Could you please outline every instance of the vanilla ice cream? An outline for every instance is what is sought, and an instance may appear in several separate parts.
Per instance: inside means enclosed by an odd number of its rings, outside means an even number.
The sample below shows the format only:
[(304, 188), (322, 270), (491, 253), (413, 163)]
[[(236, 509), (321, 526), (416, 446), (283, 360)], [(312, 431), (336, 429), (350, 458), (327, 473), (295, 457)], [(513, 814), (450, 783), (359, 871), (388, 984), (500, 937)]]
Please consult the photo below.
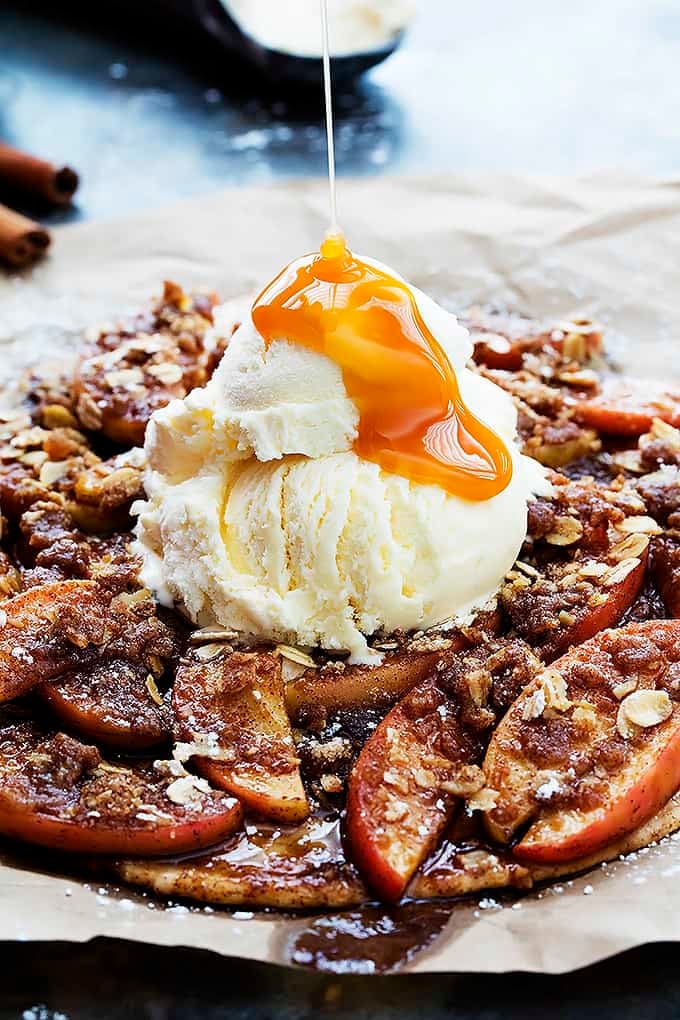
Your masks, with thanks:
[[(199, 626), (217, 624), (271, 640), (351, 652), (351, 661), (368, 662), (375, 658), (365, 639), (373, 633), (426, 628), (450, 620), (462, 622), (492, 597), (516, 558), (526, 533), (527, 499), (549, 489), (540, 465), (520, 454), (515, 442), (516, 412), (507, 393), (465, 367), (471, 353), (470, 337), (453, 316), (414, 288), (418, 311), (451, 360), (467, 407), (497, 433), (511, 452), (514, 473), (508, 486), (493, 498), (472, 503), (432, 485), (417, 484), (361, 458), (352, 450), (360, 415), (345, 391), (341, 369), (326, 356), (280, 338), (267, 346), (247, 314), (209, 385), (155, 413), (147, 430), (146, 502), (138, 506), (138, 544), (143, 556), (143, 581), (165, 601), (173, 601)], [(217, 311), (215, 330), (229, 336), (231, 320)]]

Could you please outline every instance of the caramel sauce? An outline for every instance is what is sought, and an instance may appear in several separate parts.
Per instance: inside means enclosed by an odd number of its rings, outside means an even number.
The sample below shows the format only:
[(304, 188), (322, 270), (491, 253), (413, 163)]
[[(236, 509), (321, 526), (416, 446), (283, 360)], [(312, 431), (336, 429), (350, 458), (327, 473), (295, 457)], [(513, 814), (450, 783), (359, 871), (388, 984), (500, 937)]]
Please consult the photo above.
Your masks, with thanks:
[(333, 232), (322, 244), (320, 253), (302, 257), (285, 268), (256, 300), (252, 310), (253, 324), (267, 343), (282, 338), (327, 355), (341, 367), (346, 391), (359, 410), (358, 436), (353, 447), (357, 455), (413, 482), (436, 485), (450, 493), (471, 501), (487, 500), (504, 490), (512, 478), (512, 460), (502, 440), (470, 411), (462, 399), (456, 375), (444, 350), (425, 324), (409, 286), (382, 270), (359, 260), (347, 248), (341, 235)]
[(392, 907), (366, 905), (356, 910), (325, 915), (309, 922), (289, 943), (289, 960), (296, 965), (331, 974), (384, 974), (397, 972), (405, 967), (420, 953), (428, 948), (443, 932), (452, 917), (452, 905), (451, 901), (436, 901), (429, 903), (405, 903)]

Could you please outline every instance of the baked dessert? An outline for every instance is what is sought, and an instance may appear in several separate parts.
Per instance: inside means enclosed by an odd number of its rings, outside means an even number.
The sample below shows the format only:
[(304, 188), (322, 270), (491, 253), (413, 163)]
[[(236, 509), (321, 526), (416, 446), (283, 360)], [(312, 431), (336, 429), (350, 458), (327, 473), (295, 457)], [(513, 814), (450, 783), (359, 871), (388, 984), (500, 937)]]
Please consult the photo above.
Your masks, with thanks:
[[(608, 371), (603, 333), (591, 322), (545, 323), (470, 308), (460, 316), (470, 337), (445, 313), (374, 262), (350, 263), (421, 336), (436, 336), (441, 347), (388, 363), (350, 341), (372, 329), (371, 302), (353, 307), (355, 331), (335, 328), (332, 358), (322, 320), (281, 319), (293, 287), (337, 286), (336, 279), (309, 277), (310, 259), (297, 262), (250, 306), (218, 308), (215, 296), (187, 295), (174, 283), (137, 319), (89, 335), (75, 370), (58, 379), (26, 378), (24, 403), (2, 420), (0, 460), (0, 834), (87, 861), (88, 869), (158, 893), (206, 903), (320, 911), (377, 901), (428, 900), (507, 886), (521, 889), (645, 845), (680, 826), (680, 391), (663, 383), (629, 381)], [(447, 360), (460, 402), (440, 406)], [(349, 272), (345, 253), (331, 247), (320, 258)], [(413, 446), (417, 430), (429, 436), (426, 457)]]

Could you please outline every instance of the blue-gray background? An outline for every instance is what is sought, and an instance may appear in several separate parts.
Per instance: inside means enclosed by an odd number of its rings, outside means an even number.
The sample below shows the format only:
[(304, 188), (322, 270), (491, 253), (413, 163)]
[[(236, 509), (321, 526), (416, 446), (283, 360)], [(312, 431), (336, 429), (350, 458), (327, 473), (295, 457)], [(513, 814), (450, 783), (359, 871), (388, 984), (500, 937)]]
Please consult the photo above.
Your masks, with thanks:
[[(577, 173), (615, 167), (655, 174), (673, 174), (680, 166), (680, 3), (676, 0), (494, 0), (421, 0), (421, 14), (398, 53), (368, 76), (356, 94), (341, 93), (337, 102), (338, 171), (342, 174), (457, 172)], [(5, 0), (0, 3), (0, 135), (26, 148), (72, 162), (84, 175), (78, 202), (80, 215), (107, 217), (230, 185), (323, 173), (325, 154), (319, 96), (289, 98), (276, 90), (264, 95), (261, 83), (240, 73), (230, 56), (221, 57), (160, 17), (143, 26), (112, 4)], [(153, 0), (138, 0), (137, 10), (148, 9)], [(81, 6), (90, 16), (72, 14)]]

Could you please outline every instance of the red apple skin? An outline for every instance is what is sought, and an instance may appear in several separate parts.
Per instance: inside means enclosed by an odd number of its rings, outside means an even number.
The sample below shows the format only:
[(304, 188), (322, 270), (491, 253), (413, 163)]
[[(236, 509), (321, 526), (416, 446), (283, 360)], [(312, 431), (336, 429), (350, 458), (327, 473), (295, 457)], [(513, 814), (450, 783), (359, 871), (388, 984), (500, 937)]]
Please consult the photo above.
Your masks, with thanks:
[(607, 601), (598, 607), (586, 606), (582, 612), (576, 611), (576, 619), (573, 624), (551, 636), (539, 650), (542, 658), (545, 662), (550, 663), (563, 654), (571, 647), (582, 644), (602, 631), (616, 625), (638, 596), (644, 583), (648, 556), (648, 548), (640, 556), (640, 563), (620, 582), (606, 589)]
[[(285, 691), (286, 705), (290, 716), (295, 719), (301, 712), (322, 709), (330, 712), (345, 709), (369, 707), (388, 707), (405, 695), (432, 672), (438, 662), (449, 658), (470, 646), (470, 642), (459, 632), (451, 631), (444, 636), (451, 642), (448, 648), (435, 652), (411, 651), (407, 650), (386, 654), (382, 663), (376, 666), (349, 665), (341, 673), (313, 671), (287, 683)], [(500, 613), (492, 613), (485, 616), (482, 626), (490, 634), (497, 633), (500, 625)]]
[(635, 784), (620, 799), (609, 806), (571, 836), (563, 835), (551, 825), (548, 819), (534, 823), (513, 851), (513, 856), (522, 863), (540, 865), (558, 864), (588, 856), (644, 824), (660, 810), (680, 787), (680, 719), (664, 749), (656, 760), (643, 773)]
[(180, 854), (213, 846), (233, 834), (241, 826), (243, 814), (240, 804), (234, 800), (226, 799), (224, 811), (219, 814), (204, 816), (199, 813), (189, 820), (175, 824), (158, 826), (148, 831), (118, 827), (86, 827), (77, 823), (51, 817), (37, 812), (29, 813), (10, 804), (0, 795), (0, 832), (3, 836), (65, 852), (109, 855), (160, 856)]
[(144, 666), (119, 660), (114, 660), (96, 664), (41, 685), (36, 692), (65, 727), (83, 738), (123, 753), (138, 753), (170, 740), (172, 735), (172, 716), (168, 705), (156, 705), (146, 687), (148, 671)]
[(481, 729), (467, 723), (471, 696), (466, 685), (466, 669), (459, 664), (457, 669), (438, 670), (406, 695), (385, 717), (364, 746), (349, 778), (346, 823), (346, 833), (350, 859), (355, 863), (367, 885), (385, 901), (393, 902), (401, 897), (415, 871), (431, 852), (456, 809), (463, 802), (459, 796), (461, 776), (475, 775), (484, 783), (480, 768), (486, 738)]
[[(661, 381), (639, 380), (621, 376), (611, 376), (603, 381), (600, 394), (576, 403), (574, 412), (576, 420), (601, 432), (617, 436), (636, 437), (648, 432), (655, 417), (676, 427), (680, 425), (680, 387), (666, 386)], [(655, 396), (659, 398), (660, 404), (653, 402)]]
[[(530, 827), (513, 850), (514, 859), (527, 864), (553, 865), (590, 856), (645, 823), (662, 808), (680, 787), (680, 702), (672, 700), (669, 718), (624, 737), (616, 727), (621, 701), (629, 692), (618, 693), (618, 685), (635, 676), (639, 689), (673, 690), (673, 675), (680, 671), (680, 621), (655, 619), (604, 632), (568, 652), (549, 669), (566, 680), (567, 704), (534, 712), (535, 695), (544, 680), (542, 675), (528, 685), (498, 726), (488, 747), (484, 765), (488, 785), (500, 792), (495, 806), (484, 818), (492, 839), (508, 844), (527, 822)], [(555, 777), (557, 793), (566, 781), (568, 799), (551, 803), (551, 794), (541, 801), (533, 793), (550, 777)], [(568, 767), (571, 760), (590, 762), (574, 788)], [(605, 771), (593, 771), (593, 762), (603, 762)]]
[[(194, 651), (188, 655), (177, 670), (173, 692), (177, 734), (181, 740), (191, 742), (197, 733), (217, 733), (219, 748), (229, 755), (228, 762), (198, 755), (194, 759), (197, 769), (215, 786), (238, 797), (248, 811), (262, 818), (293, 824), (301, 823), (309, 814), (309, 805), (303, 785), (283, 695), (280, 658), (270, 652), (234, 653), (225, 651), (207, 660), (201, 660)], [(257, 756), (253, 756), (253, 747), (262, 748)]]
[[(365, 821), (361, 820), (352, 825), (348, 832), (355, 864), (367, 883), (376, 893), (383, 902), (396, 903), (402, 898), (410, 878), (404, 878), (403, 873), (399, 871), (386, 859), (372, 839), (370, 828)], [(413, 871), (417, 870), (417, 863)]]
[[(400, 702), (385, 718), (365, 745), (351, 775), (348, 792), (346, 832), (351, 857), (367, 884), (386, 902), (396, 902), (401, 898), (411, 877), (433, 848), (452, 815), (455, 803), (454, 798), (441, 796), (436, 789), (429, 791), (410, 791), (405, 795), (389, 796), (392, 792), (384, 783), (384, 773), (390, 769), (388, 730), (398, 735), (392, 742), (398, 743), (401, 757), (407, 757), (415, 767), (421, 760), (423, 749)], [(381, 815), (382, 795), (388, 795), (388, 804), (403, 798), (409, 805), (408, 817), (390, 824)], [(423, 829), (424, 837), (417, 834), (417, 828)]]
[(12, 706), (0, 709), (0, 835), (68, 852), (107, 854), (160, 855), (183, 853), (213, 845), (233, 833), (243, 819), (240, 803), (221, 792), (199, 787), (189, 777), (177, 776), (176, 770), (153, 760), (114, 763), (103, 760), (99, 750), (28, 716), (25, 706)]

